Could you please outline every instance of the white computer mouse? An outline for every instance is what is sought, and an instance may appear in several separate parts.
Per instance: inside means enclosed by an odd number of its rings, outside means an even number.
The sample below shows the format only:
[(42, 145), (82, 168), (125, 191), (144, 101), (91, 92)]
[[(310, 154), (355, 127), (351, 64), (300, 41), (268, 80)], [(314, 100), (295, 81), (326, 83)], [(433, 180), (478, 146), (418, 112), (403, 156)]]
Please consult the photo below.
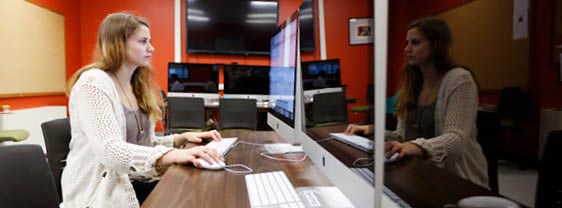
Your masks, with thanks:
[(384, 157), (384, 159), (385, 163), (394, 162), (397, 158), (399, 154), (398, 152), (397, 152), (393, 154), (390, 158)]
[(469, 197), (461, 199), (458, 203), (458, 207), (465, 208), (516, 208), (520, 207), (514, 202), (504, 198), (492, 196), (471, 196), (473, 197)]
[(196, 159), (200, 162), (201, 166), (200, 168), (208, 169), (213, 170), (219, 170), (223, 169), (226, 165), (223, 161), (221, 161), (214, 163), (209, 163), (203, 159), (199, 158), (200, 159)]

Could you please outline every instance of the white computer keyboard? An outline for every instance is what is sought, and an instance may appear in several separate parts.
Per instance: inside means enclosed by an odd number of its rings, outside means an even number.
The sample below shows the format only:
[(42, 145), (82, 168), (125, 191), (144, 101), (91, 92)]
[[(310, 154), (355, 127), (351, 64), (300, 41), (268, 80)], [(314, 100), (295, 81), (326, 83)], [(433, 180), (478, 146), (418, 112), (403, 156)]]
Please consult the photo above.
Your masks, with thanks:
[(295, 190), (295, 189), (283, 171), (276, 171), (274, 172), (269, 172), (245, 175), (245, 180), (251, 207), (255, 208), (276, 207), (304, 208), (304, 205)]
[(231, 148), (235, 145), (238, 139), (235, 137), (231, 138), (222, 138), (222, 140), (220, 141), (214, 141), (214, 140), (205, 145), (207, 147), (211, 147), (216, 149), (219, 154), (226, 155)]
[(347, 135), (343, 133), (330, 133), (331, 136), (335, 139), (344, 143), (348, 144), (361, 150), (367, 152), (372, 152), (374, 144), (372, 140), (367, 139), (367, 138), (355, 135)]

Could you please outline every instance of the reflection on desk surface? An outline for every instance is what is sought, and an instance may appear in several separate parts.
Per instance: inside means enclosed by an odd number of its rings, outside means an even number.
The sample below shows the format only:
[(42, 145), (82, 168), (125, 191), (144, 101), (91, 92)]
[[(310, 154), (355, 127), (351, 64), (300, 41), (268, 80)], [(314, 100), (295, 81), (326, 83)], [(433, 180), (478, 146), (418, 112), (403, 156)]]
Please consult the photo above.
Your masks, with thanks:
[[(231, 173), (224, 171), (202, 170), (191, 166), (173, 165), (165, 173), (156, 187), (141, 207), (250, 207), (248, 196), (245, 184), (244, 175)], [(415, 157), (411, 157), (396, 162), (385, 164), (384, 185), (412, 207), (441, 207), (446, 204), (455, 204), (462, 198), (479, 195), (490, 196), (501, 196), (437, 167), (430, 161)], [(297, 163), (290, 163), (274, 161), (262, 157), (258, 154), (264, 151), (263, 147), (240, 144), (230, 151), (226, 158), (226, 164), (244, 164), (254, 169), (254, 173), (277, 171), (283, 171), (295, 187), (328, 186), (332, 185), (320, 170), (307, 159), (303, 162)], [(256, 131), (252, 132), (221, 132), (223, 137), (236, 137), (244, 141), (258, 143), (275, 143), (286, 142), (275, 133), (267, 131)], [(350, 152), (365, 155), (363, 152), (343, 144), (339, 145), (350, 148)], [(280, 155), (290, 159), (297, 159), (303, 156), (298, 154), (292, 155)]]

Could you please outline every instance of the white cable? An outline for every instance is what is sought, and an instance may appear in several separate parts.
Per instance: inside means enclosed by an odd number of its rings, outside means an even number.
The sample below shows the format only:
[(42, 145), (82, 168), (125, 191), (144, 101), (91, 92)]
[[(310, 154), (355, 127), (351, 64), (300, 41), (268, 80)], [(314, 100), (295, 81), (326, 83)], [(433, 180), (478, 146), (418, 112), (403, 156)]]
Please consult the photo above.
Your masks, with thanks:
[[(239, 174), (243, 174), (252, 173), (253, 171), (253, 169), (245, 165), (241, 164), (229, 164), (231, 165), (226, 165), (224, 168), (224, 170), (232, 173)], [(245, 170), (235, 170), (231, 168), (238, 168), (247, 169)]]
[[(368, 157), (360, 157), (358, 158), (351, 164), (355, 167), (363, 167), (372, 166), (374, 163), (374, 158)], [(368, 163), (366, 164), (358, 164), (356, 163), (360, 163), (360, 161), (365, 161), (363, 160), (367, 160)]]
[[(307, 154), (305, 153), (303, 157), (304, 158), (298, 159), (292, 159), (280, 158), (274, 157), (265, 152), (261, 152), (260, 155), (269, 159), (280, 161), (291, 162), (301, 162), (305, 160), (307, 158)], [(288, 154), (290, 153), (285, 153)]]
[[(265, 152), (261, 152), (260, 155), (269, 159), (280, 161), (291, 162), (300, 162), (304, 161), (307, 157), (307, 156), (306, 152), (303, 157), (304, 158), (294, 160), (294, 159), (279, 158), (269, 155), (269, 153)], [(257, 146), (265, 146), (265, 144), (259, 143), (255, 143), (242, 141), (238, 141), (234, 146), (236, 146), (240, 143), (245, 144)], [(283, 153), (286, 154), (291, 154), (289, 153)]]

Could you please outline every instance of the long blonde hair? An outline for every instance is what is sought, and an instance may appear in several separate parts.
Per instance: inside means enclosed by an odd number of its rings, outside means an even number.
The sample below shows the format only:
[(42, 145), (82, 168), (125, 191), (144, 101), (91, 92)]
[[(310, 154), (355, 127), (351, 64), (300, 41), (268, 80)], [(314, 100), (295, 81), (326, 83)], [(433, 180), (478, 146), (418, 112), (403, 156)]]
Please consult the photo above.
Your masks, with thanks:
[[(446, 73), (453, 68), (453, 62), (450, 53), (450, 49), (452, 42), (452, 38), (450, 30), (446, 22), (440, 19), (432, 17), (424, 18), (415, 21), (408, 26), (408, 30), (416, 28), (429, 40), (430, 46), (430, 58), (433, 62), (438, 73), (442, 75)], [(418, 96), (422, 89), (423, 80), (423, 76), (419, 67), (418, 66), (406, 64), (399, 93), (397, 104), (397, 116), (405, 120), (407, 117), (407, 110), (417, 105)]]
[[(111, 73), (115, 73), (122, 65), (126, 58), (126, 41), (136, 30), (142, 26), (149, 27), (148, 21), (138, 16), (128, 13), (121, 12), (107, 15), (101, 24), (99, 28), (94, 62), (79, 69), (67, 82), (66, 93), (69, 97), (72, 88), (83, 72), (95, 68)], [(131, 81), (132, 88), (140, 110), (149, 116), (152, 121), (158, 121), (161, 113), (158, 103), (157, 97), (153, 91), (155, 83), (153, 72), (151, 66), (142, 66), (137, 68), (132, 76)]]

